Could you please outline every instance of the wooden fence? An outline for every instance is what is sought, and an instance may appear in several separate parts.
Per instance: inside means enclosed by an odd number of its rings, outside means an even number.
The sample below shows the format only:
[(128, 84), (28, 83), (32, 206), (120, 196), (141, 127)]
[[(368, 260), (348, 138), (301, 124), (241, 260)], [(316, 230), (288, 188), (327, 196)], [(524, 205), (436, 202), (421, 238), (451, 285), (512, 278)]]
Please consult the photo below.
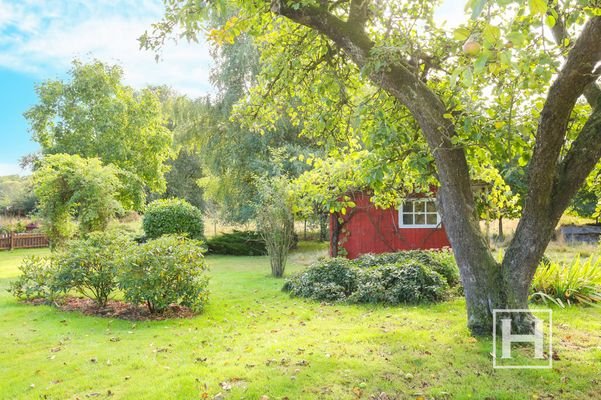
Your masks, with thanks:
[(8, 234), (0, 234), (0, 250), (9, 250), (23, 248), (37, 248), (48, 247), (49, 243), (48, 239), (46, 235), (42, 233), (10, 233)]

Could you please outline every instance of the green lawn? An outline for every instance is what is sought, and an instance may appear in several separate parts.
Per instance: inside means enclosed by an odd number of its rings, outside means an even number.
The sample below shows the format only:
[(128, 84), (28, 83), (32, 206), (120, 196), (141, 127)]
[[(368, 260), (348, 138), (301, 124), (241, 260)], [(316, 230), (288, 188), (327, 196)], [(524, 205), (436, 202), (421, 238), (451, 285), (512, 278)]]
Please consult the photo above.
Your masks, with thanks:
[[(33, 306), (19, 303), (6, 292), (8, 282), (16, 276), (18, 261), (26, 254), (43, 254), (47, 250), (0, 252), (0, 399), (103, 399), (211, 399), (221, 391), (225, 399), (258, 399), (265, 394), (271, 399), (358, 399), (386, 392), (389, 398), (484, 399), (601, 399), (601, 310), (592, 308), (554, 309), (554, 346), (560, 357), (552, 370), (493, 370), (490, 357), (491, 345), (489, 340), (471, 338), (466, 328), (464, 302), (460, 300), (433, 306), (388, 308), (323, 304), (291, 298), (280, 290), (283, 281), (269, 278), (267, 259), (262, 257), (208, 257), (211, 268), (210, 303), (204, 313), (192, 319), (134, 323), (61, 312), (47, 306)], [(320, 250), (312, 247), (293, 256), (288, 272), (303, 268)]]

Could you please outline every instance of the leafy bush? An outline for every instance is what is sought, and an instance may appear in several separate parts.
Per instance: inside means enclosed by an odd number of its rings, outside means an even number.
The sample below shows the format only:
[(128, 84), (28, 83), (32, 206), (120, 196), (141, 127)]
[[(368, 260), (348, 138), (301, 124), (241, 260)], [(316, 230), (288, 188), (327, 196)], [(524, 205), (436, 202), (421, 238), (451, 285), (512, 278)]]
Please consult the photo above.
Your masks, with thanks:
[(11, 283), (8, 290), (11, 294), (20, 299), (32, 300), (33, 299), (45, 299), (51, 301), (55, 294), (52, 288), (52, 285), (56, 271), (52, 258), (48, 257), (43, 257), (31, 256), (24, 258), (19, 268), (21, 274), (17, 280)]
[(266, 255), (267, 253), (265, 242), (257, 231), (234, 231), (231, 233), (225, 233), (207, 240), (206, 244), (208, 249), (207, 253), (212, 254), (245, 256)]
[(373, 254), (369, 254), (362, 256), (356, 260), (358, 266), (365, 268), (390, 264), (404, 264), (416, 261), (436, 272), (444, 277), (450, 287), (456, 287), (460, 282), (460, 278), (459, 271), (452, 253), (453, 252), (445, 250), (441, 251), (431, 250), (414, 250), (410, 251), (404, 251), (392, 253)]
[(151, 202), (147, 207), (143, 219), (143, 227), (146, 237), (150, 239), (155, 239), (163, 235), (171, 234), (186, 235), (192, 239), (203, 239), (204, 228), (203, 223), (203, 217), (200, 210), (184, 200), (178, 199), (162, 199)]
[(81, 239), (68, 242), (67, 247), (55, 256), (58, 270), (52, 287), (56, 291), (65, 293), (74, 289), (84, 296), (90, 298), (100, 307), (104, 307), (111, 295), (117, 289), (117, 277), (125, 256), (133, 246), (131, 240), (125, 236), (115, 232), (94, 232)]
[(591, 305), (595, 303), (601, 302), (601, 257), (594, 260), (592, 256), (583, 262), (578, 256), (571, 264), (566, 265), (546, 260), (542, 262), (536, 272), (532, 283), (531, 296), (531, 300), (545, 302), (550, 301), (562, 307), (566, 305), (579, 304), (584, 304)]
[(357, 287), (357, 276), (359, 272), (357, 268), (353, 265), (353, 262), (343, 258), (335, 258), (322, 261), (310, 267), (306, 270), (288, 279), (284, 286), (284, 290), (290, 292), (296, 296), (309, 298), (317, 300), (334, 301), (343, 301), (355, 291)]
[[(356, 303), (380, 303), (389, 304), (435, 302), (444, 300), (449, 294), (449, 280), (457, 286), (458, 278), (452, 264), (447, 260), (448, 254), (422, 254), (428, 252), (407, 252), (376, 255), (367, 255), (355, 260), (349, 260), (342, 258), (334, 258), (320, 262), (287, 280), (284, 290), (296, 296), (328, 301), (346, 301)], [(436, 271), (434, 267), (445, 273), (448, 277)], [(427, 265), (423, 260), (429, 261)]]
[(418, 262), (414, 261), (407, 264), (392, 264), (364, 269), (360, 272), (356, 291), (351, 295), (350, 301), (360, 303), (381, 303), (394, 305), (404, 303), (425, 303), (442, 301), (447, 297), (449, 286), (443, 276)]
[(134, 304), (146, 304), (150, 312), (155, 313), (163, 311), (171, 304), (175, 303), (189, 307), (195, 311), (201, 311), (208, 298), (207, 286), (209, 281), (205, 274), (207, 266), (202, 253), (202, 243), (182, 237), (166, 235), (138, 246), (126, 260), (121, 276), (120, 285), (126, 300)]

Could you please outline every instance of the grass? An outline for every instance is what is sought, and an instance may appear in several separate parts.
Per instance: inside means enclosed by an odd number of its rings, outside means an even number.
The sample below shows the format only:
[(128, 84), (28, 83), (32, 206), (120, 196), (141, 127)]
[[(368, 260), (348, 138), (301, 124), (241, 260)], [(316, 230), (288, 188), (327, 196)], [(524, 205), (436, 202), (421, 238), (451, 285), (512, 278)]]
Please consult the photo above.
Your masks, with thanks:
[[(5, 399), (204, 399), (222, 393), (225, 399), (258, 399), (265, 395), (272, 399), (365, 399), (385, 391), (390, 398), (483, 399), (601, 399), (601, 310), (593, 308), (554, 309), (554, 346), (560, 357), (552, 370), (493, 370), (490, 356), (491, 340), (470, 338), (466, 328), (465, 303), (461, 300), (421, 307), (393, 307), (329, 305), (291, 298), (280, 290), (283, 282), (268, 276), (268, 260), (263, 257), (208, 257), (211, 268), (211, 301), (204, 313), (192, 319), (134, 323), (62, 312), (47, 306), (32, 306), (17, 302), (6, 291), (9, 281), (17, 276), (19, 260), (26, 254), (44, 254), (47, 250), (0, 252), (0, 398)], [(324, 252), (323, 247), (302, 243), (299, 251), (293, 254), (287, 272), (298, 271)]]

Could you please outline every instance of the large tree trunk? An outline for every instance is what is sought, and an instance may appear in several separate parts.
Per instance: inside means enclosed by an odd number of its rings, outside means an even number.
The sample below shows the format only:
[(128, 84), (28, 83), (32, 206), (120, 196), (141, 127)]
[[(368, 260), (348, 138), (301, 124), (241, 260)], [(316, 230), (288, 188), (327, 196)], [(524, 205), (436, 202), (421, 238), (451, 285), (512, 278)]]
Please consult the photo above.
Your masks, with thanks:
[(477, 219), (473, 212), (469, 218), (463, 219), (456, 218), (457, 213), (462, 212), (456, 209), (455, 203), (447, 197), (451, 195), (442, 185), (438, 195), (438, 206), (459, 268), (466, 301), (469, 328), (475, 335), (487, 335), (491, 333), (492, 323), (492, 309), (504, 308), (506, 301), (506, 296), (501, 271), (501, 266), (495, 261), (483, 236), (480, 231)]
[[(527, 308), (530, 285), (538, 263), (551, 238), (554, 227), (576, 191), (601, 157), (601, 107), (596, 107), (600, 92), (594, 83), (601, 72), (595, 65), (601, 58), (601, 17), (593, 17), (584, 28), (550, 90), (540, 118), (533, 155), (528, 173), (529, 187), (523, 214), (513, 239), (501, 265), (495, 261), (480, 230), (471, 189), (469, 170), (464, 149), (451, 141), (456, 132), (452, 122), (444, 117), (446, 107), (438, 96), (401, 60), (369, 76), (373, 84), (387, 91), (409, 110), (419, 125), (435, 160), (440, 186), (438, 193), (439, 209), (460, 270), (465, 292), (469, 327), (474, 334), (492, 334), (492, 313), (494, 309)], [(327, 2), (322, 2), (320, 7), (308, 6), (290, 7), (285, 0), (272, 0), (272, 10), (321, 33), (331, 39), (361, 69), (368, 64), (374, 43), (366, 32), (365, 25), (368, 20), (369, 0), (351, 0), (348, 19), (344, 20), (328, 11)], [(560, 159), (566, 136), (567, 126), (574, 104), (583, 93), (596, 109), (564, 157)]]

